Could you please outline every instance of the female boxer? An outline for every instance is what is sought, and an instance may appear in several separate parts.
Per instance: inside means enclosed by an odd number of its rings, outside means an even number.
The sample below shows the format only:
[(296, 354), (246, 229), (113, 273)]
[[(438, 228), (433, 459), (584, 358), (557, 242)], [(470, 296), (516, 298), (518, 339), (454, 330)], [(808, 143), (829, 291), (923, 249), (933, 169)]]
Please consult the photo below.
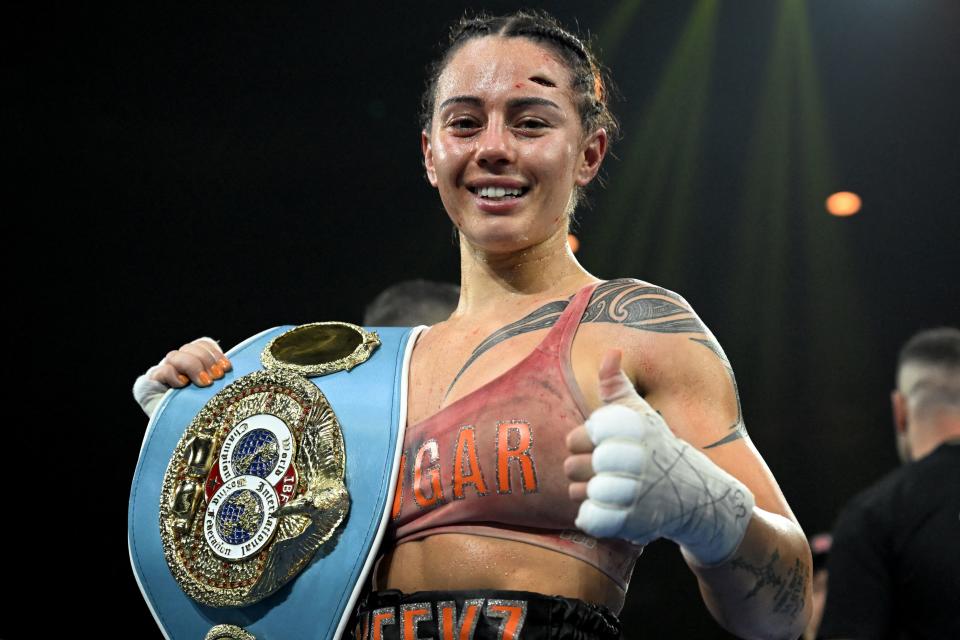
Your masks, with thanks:
[[(615, 129), (599, 67), (586, 45), (546, 15), (522, 13), (465, 19), (452, 30), (448, 46), (432, 70), (423, 103), (421, 143), (426, 174), (460, 235), (461, 295), (454, 315), (419, 336), (410, 367), (407, 430), (390, 540), (383, 548), (370, 593), (357, 612), (357, 634), (378, 638), (618, 637), (617, 617), (641, 545), (663, 536), (676, 542), (699, 582), (704, 602), (721, 625), (743, 637), (797, 637), (808, 618), (811, 556), (803, 533), (766, 465), (744, 431), (733, 374), (720, 346), (683, 298), (659, 287), (633, 279), (599, 280), (579, 264), (567, 246), (569, 220), (583, 189), (597, 176)], [(230, 365), (213, 341), (199, 340), (169, 354), (148, 376), (166, 385), (207, 384)]]

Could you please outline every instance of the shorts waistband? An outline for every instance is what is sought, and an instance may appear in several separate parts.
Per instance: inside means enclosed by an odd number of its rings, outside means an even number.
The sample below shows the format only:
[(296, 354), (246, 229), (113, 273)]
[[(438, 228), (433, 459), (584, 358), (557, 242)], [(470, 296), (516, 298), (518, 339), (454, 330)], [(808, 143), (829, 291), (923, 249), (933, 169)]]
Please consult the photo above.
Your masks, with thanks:
[(395, 589), (369, 593), (357, 606), (352, 627), (355, 640), (415, 640), (430, 638), (434, 640), (618, 640), (621, 636), (621, 626), (616, 616), (605, 607), (580, 600), (523, 591), (493, 590), (445, 591), (424, 591), (405, 594)]

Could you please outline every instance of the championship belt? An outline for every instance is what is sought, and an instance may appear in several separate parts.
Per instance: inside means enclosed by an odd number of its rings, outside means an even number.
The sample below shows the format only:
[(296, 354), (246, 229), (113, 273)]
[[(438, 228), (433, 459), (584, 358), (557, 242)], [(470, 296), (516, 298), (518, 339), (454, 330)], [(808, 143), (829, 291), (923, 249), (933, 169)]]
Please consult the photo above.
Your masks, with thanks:
[(168, 392), (149, 422), (134, 477), (128, 512), (128, 544), (135, 577), (155, 619), (167, 638), (339, 639), (373, 563), (388, 520), (406, 417), (406, 371), (416, 329), (383, 327), (373, 332), (345, 323), (329, 322), (271, 329), (245, 341), (228, 353), (234, 369), (208, 388), (192, 386)]

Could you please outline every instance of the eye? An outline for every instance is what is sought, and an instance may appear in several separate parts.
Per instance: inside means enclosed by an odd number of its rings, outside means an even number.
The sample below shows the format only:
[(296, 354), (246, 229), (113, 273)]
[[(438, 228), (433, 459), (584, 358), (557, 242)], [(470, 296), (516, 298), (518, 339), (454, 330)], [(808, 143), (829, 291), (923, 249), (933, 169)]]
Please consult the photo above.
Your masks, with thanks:
[(545, 129), (550, 128), (550, 124), (545, 121), (538, 118), (524, 118), (515, 123), (515, 128), (519, 129), (526, 132), (539, 132)]
[(478, 122), (474, 118), (465, 116), (464, 116), (454, 118), (447, 123), (448, 128), (459, 134), (472, 132), (480, 126)]

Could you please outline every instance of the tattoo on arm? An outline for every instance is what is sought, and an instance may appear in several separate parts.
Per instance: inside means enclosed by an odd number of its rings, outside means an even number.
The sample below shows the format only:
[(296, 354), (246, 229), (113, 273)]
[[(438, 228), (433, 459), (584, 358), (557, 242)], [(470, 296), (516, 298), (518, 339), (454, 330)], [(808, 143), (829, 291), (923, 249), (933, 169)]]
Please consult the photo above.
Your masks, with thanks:
[(748, 436), (742, 416), (742, 412), (737, 383), (732, 368), (725, 354), (719, 344), (708, 330), (706, 332), (710, 339), (692, 338), (690, 339), (704, 346), (711, 350), (722, 362), (729, 376), (734, 391), (737, 407), (737, 417), (733, 425), (728, 428), (728, 434), (715, 442), (704, 447), (704, 449), (708, 449), (723, 445)]
[[(643, 284), (631, 279), (617, 279), (600, 284), (594, 292), (580, 323), (609, 323), (620, 324), (637, 330), (661, 333), (694, 333), (689, 339), (710, 349), (724, 365), (730, 377), (736, 397), (738, 413), (735, 423), (729, 427), (727, 435), (703, 448), (709, 449), (746, 437), (747, 433), (743, 422), (736, 382), (729, 362), (715, 338), (679, 295), (659, 287)], [(463, 373), (485, 352), (504, 341), (522, 334), (552, 327), (569, 304), (569, 300), (560, 300), (544, 305), (517, 321), (503, 327), (489, 336), (475, 348), (446, 391), (447, 396)]]
[(795, 559), (793, 565), (784, 573), (781, 566), (779, 551), (775, 549), (766, 565), (760, 566), (752, 565), (741, 557), (734, 558), (730, 565), (732, 570), (742, 570), (751, 573), (756, 579), (754, 586), (746, 595), (744, 599), (750, 599), (763, 590), (770, 593), (773, 604), (772, 613), (786, 615), (792, 620), (803, 611), (805, 603), (805, 585), (809, 569), (799, 559)]

